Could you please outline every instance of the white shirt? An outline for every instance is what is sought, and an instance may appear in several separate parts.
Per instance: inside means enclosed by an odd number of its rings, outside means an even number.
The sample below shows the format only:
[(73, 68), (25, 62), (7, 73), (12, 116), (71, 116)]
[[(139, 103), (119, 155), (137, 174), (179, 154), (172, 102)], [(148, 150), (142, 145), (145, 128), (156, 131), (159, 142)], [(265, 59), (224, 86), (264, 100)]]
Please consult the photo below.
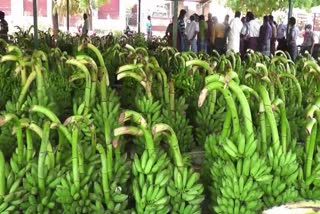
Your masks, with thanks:
[(228, 46), (227, 44), (228, 50), (230, 49), (234, 50), (234, 52), (238, 53), (240, 48), (240, 35), (243, 25), (239, 17), (235, 17), (235, 18), (231, 20), (230, 25), (230, 30), (228, 36)]
[(256, 20), (252, 20), (248, 23), (248, 27), (249, 33), (248, 31), (249, 35), (249, 39), (251, 37), (259, 37), (260, 25)]
[[(190, 40), (191, 40), (196, 33), (199, 32), (199, 24), (197, 22), (193, 21), (191, 21), (191, 23), (187, 25), (186, 31), (187, 39)], [(197, 35), (193, 38), (197, 39)]]

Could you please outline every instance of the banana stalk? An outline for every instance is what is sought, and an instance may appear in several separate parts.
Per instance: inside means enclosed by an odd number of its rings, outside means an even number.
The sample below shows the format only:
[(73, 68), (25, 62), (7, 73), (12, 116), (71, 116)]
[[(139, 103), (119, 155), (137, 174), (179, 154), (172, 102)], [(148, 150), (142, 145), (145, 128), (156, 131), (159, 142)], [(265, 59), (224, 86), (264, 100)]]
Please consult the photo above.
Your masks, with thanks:
[(45, 160), (47, 153), (47, 148), (49, 141), (50, 127), (50, 123), (48, 122), (46, 122), (44, 123), (43, 134), (40, 149), (38, 163), (38, 185), (40, 193), (40, 197), (45, 197), (46, 193), (45, 186), (45, 176), (44, 172), (45, 168)]
[(178, 168), (182, 169), (184, 165), (183, 162), (182, 157), (179, 146), (177, 137), (174, 131), (169, 125), (165, 124), (161, 123), (163, 124), (156, 124), (152, 129), (152, 133), (154, 136), (162, 133), (168, 137), (168, 139), (171, 150), (173, 153), (175, 164)]
[(102, 145), (101, 144), (97, 144), (96, 148), (100, 154), (102, 167), (101, 166), (102, 181), (103, 191), (104, 195), (105, 203), (106, 204), (109, 209), (110, 207), (110, 203), (112, 202), (110, 198), (110, 191), (108, 171), (108, 166), (106, 154), (104, 149)]
[(272, 137), (273, 139), (273, 143), (275, 147), (279, 147), (277, 146), (281, 144), (280, 143), (279, 136), (276, 122), (271, 106), (271, 102), (269, 96), (269, 95), (265, 87), (266, 86), (260, 85), (259, 87), (259, 91), (261, 98), (261, 99), (263, 102), (266, 113), (267, 118), (271, 128)]
[(317, 132), (317, 123), (316, 119), (312, 118), (313, 119), (309, 120), (306, 126), (306, 130), (308, 135), (306, 141), (306, 149), (305, 168), (305, 179), (308, 179), (311, 174), (312, 168), (313, 158), (315, 147), (315, 143)]
[(86, 66), (82, 63), (75, 59), (70, 59), (65, 63), (72, 65), (73, 65), (80, 69), (80, 71), (84, 73), (86, 77), (85, 95), (84, 96), (85, 109), (84, 114), (85, 116), (90, 110), (90, 102), (92, 86), (91, 76), (89, 71)]
[(3, 197), (5, 195), (6, 191), (6, 183), (5, 168), (6, 168), (5, 163), (5, 159), (2, 151), (0, 149), (0, 197)]
[(80, 189), (80, 184), (79, 167), (78, 149), (78, 141), (79, 133), (79, 129), (76, 124), (74, 126), (73, 124), (72, 137), (72, 167), (74, 184), (76, 188), (77, 191), (81, 190)]
[(199, 98), (198, 105), (200, 108), (203, 104), (205, 99), (206, 99), (208, 92), (216, 90), (220, 91), (223, 95), (227, 103), (227, 104), (231, 111), (233, 126), (233, 135), (236, 136), (238, 135), (240, 128), (239, 120), (238, 115), (234, 101), (231, 94), (229, 90), (224, 88), (224, 85), (220, 82), (213, 82), (208, 85), (206, 85), (204, 89), (201, 92)]

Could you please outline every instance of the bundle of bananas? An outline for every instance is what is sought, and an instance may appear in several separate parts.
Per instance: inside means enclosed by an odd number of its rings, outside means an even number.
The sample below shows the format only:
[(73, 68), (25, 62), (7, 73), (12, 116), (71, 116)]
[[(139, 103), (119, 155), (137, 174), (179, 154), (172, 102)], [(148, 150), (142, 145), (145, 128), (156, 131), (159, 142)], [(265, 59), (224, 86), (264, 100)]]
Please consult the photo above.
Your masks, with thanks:
[(16, 164), (14, 169), (5, 163), (4, 155), (0, 149), (0, 212), (8, 214), (11, 213), (20, 213), (22, 210), (20, 206), (23, 202), (27, 201), (27, 190), (24, 189), (21, 184), (26, 172), (30, 169), (31, 165), (29, 164), (22, 169), (16, 168)]
[(175, 167), (174, 169), (173, 178), (171, 179), (167, 188), (168, 193), (171, 198), (170, 200), (172, 207), (172, 213), (176, 213), (183, 214), (183, 213), (190, 214), (201, 213), (201, 204), (204, 199), (203, 192), (205, 187), (199, 182), (200, 174), (196, 172), (195, 173), (191, 167), (189, 170), (185, 167), (181, 169)]
[(132, 166), (132, 170), (134, 177), (132, 186), (135, 202), (135, 212), (139, 214), (144, 213), (168, 213), (170, 210), (170, 198), (166, 190), (167, 183), (170, 181), (172, 168), (170, 164), (170, 160), (167, 156), (167, 153), (159, 151), (150, 156), (147, 150), (145, 150), (140, 158), (135, 153), (134, 160)]
[[(266, 160), (260, 155), (256, 149), (257, 147), (257, 140), (246, 141), (244, 135), (240, 133), (239, 137), (232, 141), (228, 139), (222, 140), (214, 136), (208, 136), (206, 143), (211, 145), (206, 146), (206, 158), (210, 156), (210, 162), (207, 161), (206, 164), (210, 164), (210, 168), (212, 183), (210, 190), (212, 195), (212, 200), (214, 201), (213, 208), (217, 213), (256, 213), (262, 210), (263, 204), (261, 199), (264, 193), (260, 186), (270, 183), (272, 179), (272, 175), (270, 175), (271, 168), (267, 164)], [(237, 146), (234, 142), (237, 142)]]
[(34, 162), (32, 165), (30, 172), (27, 173), (23, 180), (23, 188), (28, 191), (27, 198), (25, 202), (20, 205), (23, 210), (25, 210), (25, 213), (40, 213), (45, 212), (43, 213), (51, 212), (57, 208), (55, 191), (57, 187), (61, 181), (61, 176), (63, 176), (67, 168), (62, 169), (58, 166), (52, 169), (48, 169), (48, 167), (45, 167), (45, 184), (46, 190), (45, 195), (42, 195), (41, 190), (39, 189), (38, 168), (37, 164)]
[(163, 121), (170, 126), (171, 126), (177, 135), (178, 140), (181, 151), (184, 152), (191, 151), (194, 146), (194, 141), (192, 133), (192, 127), (189, 123), (189, 119), (187, 118), (186, 109), (187, 111), (187, 106), (185, 102), (185, 98), (181, 97), (180, 98), (175, 100), (174, 111), (170, 109), (170, 110), (166, 108), (166, 109), (163, 110)]
[(288, 202), (294, 202), (298, 200), (298, 192), (296, 189), (296, 181), (298, 177), (299, 171), (299, 165), (297, 161), (296, 155), (293, 151), (285, 152), (283, 151), (282, 147), (278, 146), (279, 147), (274, 147), (269, 149), (268, 154), (268, 163), (272, 168), (273, 179), (271, 183), (262, 186), (263, 191), (264, 189), (265, 194), (263, 198), (264, 203), (269, 207), (284, 204)]

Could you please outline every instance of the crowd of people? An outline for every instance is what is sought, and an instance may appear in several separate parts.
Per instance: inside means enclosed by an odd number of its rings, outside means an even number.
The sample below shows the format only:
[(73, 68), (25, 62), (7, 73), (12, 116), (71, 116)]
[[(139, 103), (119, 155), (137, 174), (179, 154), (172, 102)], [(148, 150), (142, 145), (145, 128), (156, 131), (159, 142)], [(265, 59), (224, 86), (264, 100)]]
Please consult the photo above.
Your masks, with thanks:
[[(281, 50), (288, 51), (294, 61), (298, 52), (297, 39), (300, 31), (296, 25), (296, 20), (293, 16), (289, 20), (289, 27), (287, 33), (287, 27), (284, 23), (276, 24), (272, 15), (264, 16), (262, 25), (259, 24), (252, 12), (247, 12), (246, 16), (241, 18), (241, 14), (238, 10), (235, 14), (234, 18), (230, 19), (229, 15), (226, 15), (223, 22), (219, 22), (217, 18), (209, 13), (206, 22), (204, 15), (200, 15), (194, 14), (189, 17), (190, 21), (186, 25), (185, 18), (187, 13), (184, 9), (180, 11), (178, 19), (177, 46), (179, 51), (185, 51), (190, 50), (196, 52), (200, 51), (208, 53), (212, 51), (213, 49), (222, 54), (229, 50), (233, 50), (234, 52), (244, 54), (249, 48), (255, 51), (259, 51), (263, 54), (269, 56), (275, 53), (276, 50)], [(311, 52), (311, 48), (314, 42), (312, 29), (312, 25), (306, 25), (305, 28), (304, 41), (301, 46), (301, 52)], [(168, 27), (166, 33), (169, 42), (172, 46), (173, 32), (173, 22)]]

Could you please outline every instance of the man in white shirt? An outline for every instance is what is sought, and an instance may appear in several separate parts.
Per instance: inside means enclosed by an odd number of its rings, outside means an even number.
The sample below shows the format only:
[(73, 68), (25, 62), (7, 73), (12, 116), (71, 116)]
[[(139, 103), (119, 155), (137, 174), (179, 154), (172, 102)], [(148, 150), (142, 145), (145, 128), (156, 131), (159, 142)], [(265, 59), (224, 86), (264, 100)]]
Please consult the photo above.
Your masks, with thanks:
[(197, 35), (199, 31), (199, 25), (195, 20), (195, 18), (193, 14), (191, 17), (190, 15), (190, 21), (191, 21), (189, 25), (187, 26), (186, 30), (186, 34), (188, 42), (189, 50), (191, 45), (191, 50), (196, 53), (197, 53)]
[(230, 25), (230, 30), (228, 34), (228, 41), (227, 48), (228, 50), (232, 50), (236, 53), (238, 53), (240, 48), (240, 34), (243, 25), (240, 19), (241, 14), (238, 10), (235, 14), (235, 18), (231, 20)]
[(258, 41), (260, 28), (260, 24), (256, 21), (253, 13), (252, 12), (248, 12), (247, 14), (248, 26), (248, 48), (253, 50), (256, 51), (258, 50)]

